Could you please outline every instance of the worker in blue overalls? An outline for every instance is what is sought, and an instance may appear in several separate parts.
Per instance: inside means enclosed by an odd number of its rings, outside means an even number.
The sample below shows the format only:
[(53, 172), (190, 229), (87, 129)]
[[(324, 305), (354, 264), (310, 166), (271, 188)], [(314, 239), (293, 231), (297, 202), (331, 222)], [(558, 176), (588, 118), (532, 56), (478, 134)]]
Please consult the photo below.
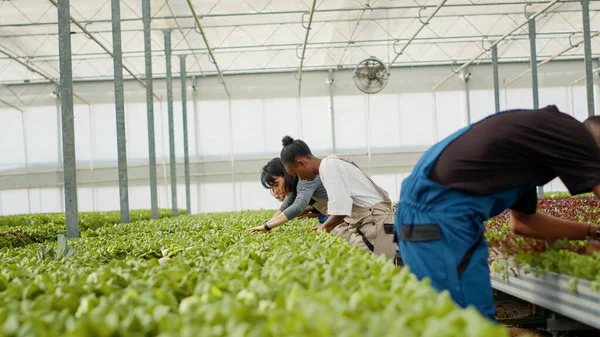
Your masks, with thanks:
[(484, 237), (485, 221), (509, 208), (512, 230), (518, 234), (533, 238), (551, 241), (563, 238), (578, 240), (586, 239), (595, 240), (600, 236), (600, 226), (563, 220), (536, 211), (537, 205), (536, 186), (542, 186), (559, 176), (572, 195), (591, 192), (600, 197), (600, 116), (590, 118), (583, 123), (560, 111), (554, 105), (536, 110), (513, 110), (495, 114), (458, 131), (436, 144), (423, 154), (410, 176), (403, 181), (395, 221), (398, 244), (405, 263), (419, 279), (429, 277), (431, 285), (439, 291), (448, 290), (455, 302), (462, 307), (473, 305), (484, 315), (495, 321), (495, 307), (488, 266), (488, 245)]

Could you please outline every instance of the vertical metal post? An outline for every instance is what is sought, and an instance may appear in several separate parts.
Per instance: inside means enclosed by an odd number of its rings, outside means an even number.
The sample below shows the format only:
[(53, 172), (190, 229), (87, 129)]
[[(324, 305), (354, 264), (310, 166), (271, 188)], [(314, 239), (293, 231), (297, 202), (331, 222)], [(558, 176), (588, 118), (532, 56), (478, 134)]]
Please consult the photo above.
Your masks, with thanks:
[(329, 96), (330, 100), (329, 104), (330, 116), (330, 126), (332, 146), (332, 154), (336, 154), (336, 148), (335, 127), (335, 123), (334, 104), (333, 83), (334, 83), (333, 70), (329, 69), (328, 81), (329, 87)]
[[(63, 140), (62, 133), (62, 122), (60, 98), (61, 88), (57, 85), (54, 92), (56, 96), (57, 133), (57, 145), (58, 151), (57, 166), (57, 170), (60, 171), (64, 169), (63, 160), (63, 148), (62, 144)], [(59, 212), (65, 212), (65, 207), (64, 203), (65, 201), (64, 188), (61, 186), (58, 187), (59, 203)]]
[(529, 28), (530, 52), (530, 63), (532, 80), (533, 100), (533, 109), (539, 109), (539, 99), (538, 80), (537, 61), (536, 38), (536, 29), (535, 20), (529, 20), (528, 24)]
[(492, 48), (492, 56), (493, 76), (494, 92), (495, 112), (501, 111), (500, 110), (500, 100), (499, 81), (498, 62), (498, 58), (497, 45), (493, 45)]
[(112, 24), (113, 48), (114, 78), (115, 101), (118, 156), (118, 170), (119, 184), (120, 206), (120, 219), (121, 223), (129, 223), (129, 210), (128, 185), (125, 122), (124, 99), (123, 69), (122, 56), (121, 26), (120, 11), (120, 4), (119, 0), (111, 0)]
[(590, 26), (589, 4), (589, 0), (581, 0), (582, 9), (583, 25), (583, 29), (584, 37), (583, 35), (584, 44), (585, 64), (586, 80), (587, 98), (588, 116), (595, 116), (594, 97), (594, 89), (592, 57), (591, 45)]
[[(200, 142), (198, 128), (199, 121), (196, 91), (197, 89), (197, 79), (194, 74), (192, 78), (192, 89), (193, 89), (192, 93), (194, 116), (194, 128), (195, 134), (196, 160), (200, 161)], [(201, 181), (197, 176), (195, 180), (197, 199), (197, 212), (200, 213), (201, 207), (200, 208), (201, 196), (201, 191), (200, 187)]]
[(171, 45), (171, 30), (168, 29), (163, 31), (164, 33), (164, 43), (166, 62), (167, 84), (167, 93), (169, 140), (170, 164), (171, 195), (172, 205), (172, 216), (178, 216), (177, 199), (176, 167), (175, 145), (174, 128), (173, 96), (172, 77), (171, 52), (172, 54)]
[(152, 55), (151, 36), (151, 9), (150, 0), (142, 0), (143, 23), (144, 31), (145, 70), (147, 117), (148, 140), (149, 160), (150, 193), (151, 201), (151, 210), (153, 219), (158, 219), (159, 216), (158, 211), (157, 174), (156, 165), (156, 150), (155, 139), (154, 116), (153, 85)]
[(368, 169), (369, 175), (372, 175), (372, 163), (371, 140), (371, 122), (370, 99), (370, 95), (366, 95), (366, 113), (365, 111), (366, 117), (366, 139), (367, 147), (368, 165)]
[(62, 123), (63, 155), (66, 223), (66, 234), (67, 238), (76, 238), (80, 237), (78, 221), (77, 187), (75, 147), (74, 117), (73, 98), (72, 65), (70, 21), (70, 0), (58, 0), (58, 19), (59, 41), (60, 75), (60, 85), (61, 89), (60, 93), (62, 117)]
[(189, 159), (188, 136), (187, 109), (187, 92), (186, 69), (186, 55), (179, 55), (180, 59), (180, 69), (181, 85), (182, 112), (183, 130), (184, 152), (184, 166), (185, 178), (186, 200), (186, 208), (187, 214), (191, 214), (190, 176), (189, 167)]
[(463, 80), (464, 84), (465, 96), (465, 116), (464, 121), (466, 125), (470, 125), (471, 123), (471, 115), (470, 98), (469, 85), (468, 83), (470, 79), (471, 74), (468, 69), (464, 69), (460, 74), (459, 77)]
[[(539, 109), (539, 99), (538, 80), (537, 61), (536, 38), (536, 29), (535, 20), (529, 20), (528, 25), (529, 29), (530, 51), (530, 63), (532, 79), (533, 103), (533, 109)], [(538, 198), (544, 198), (544, 190), (543, 186), (538, 186)]]

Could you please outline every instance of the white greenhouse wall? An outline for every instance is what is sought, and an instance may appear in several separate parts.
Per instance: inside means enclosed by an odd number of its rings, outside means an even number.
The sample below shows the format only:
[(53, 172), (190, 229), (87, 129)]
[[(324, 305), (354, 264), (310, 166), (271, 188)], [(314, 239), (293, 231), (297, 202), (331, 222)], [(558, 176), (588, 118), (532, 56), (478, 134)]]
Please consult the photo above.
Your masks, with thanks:
[[(339, 71), (334, 73), (333, 94), (335, 134), (332, 138), (329, 91), (326, 72), (310, 72), (304, 74), (302, 99), (297, 99), (298, 82), (291, 73), (225, 76), (232, 96), (229, 101), (220, 84), (214, 77), (197, 78), (196, 92), (188, 88), (189, 151), (192, 161), (233, 161), (234, 169), (236, 161), (277, 156), (281, 147), (281, 137), (288, 135), (305, 140), (316, 154), (323, 156), (332, 152), (334, 138), (338, 154), (403, 152), (427, 147), (466, 125), (466, 99), (463, 82), (456, 77), (434, 92), (431, 87), (451, 71), (448, 67), (394, 68), (388, 86), (380, 93), (368, 96), (358, 91), (354, 85), (351, 72)], [(23, 112), (0, 105), (0, 129), (6, 141), (0, 142), (0, 177), (8, 177), (35, 172), (60, 170), (62, 155), (60, 148), (60, 117), (51, 85), (34, 84), (11, 87), (24, 103), (19, 105)], [(116, 168), (117, 152), (112, 82), (76, 83), (74, 91), (88, 101), (90, 105), (75, 100), (76, 153), (78, 169)], [(191, 195), (193, 213), (248, 209), (276, 208), (278, 204), (259, 183), (259, 172), (245, 172), (241, 175), (218, 181), (200, 177), (192, 178)], [(582, 82), (570, 87), (571, 80), (582, 76), (583, 62), (553, 62), (540, 69), (540, 107), (551, 103), (580, 120), (587, 118), (585, 89)], [(146, 109), (144, 88), (129, 81), (126, 85), (126, 124), (128, 165), (133, 166), (148, 164)], [(62, 191), (59, 186), (36, 186), (26, 189), (8, 189), (0, 187), (0, 214), (63, 211)], [(167, 103), (155, 101), (155, 122), (157, 170), (166, 173), (159, 183), (159, 207), (170, 208), (168, 124)], [(472, 76), (469, 82), (472, 123), (494, 113), (493, 91), (490, 65), (478, 65), (471, 68)], [(527, 75), (509, 87), (501, 85), (527, 68), (526, 64), (500, 65), (501, 109), (518, 108), (532, 108), (532, 93)], [(79, 186), (79, 207), (81, 211), (119, 209), (116, 177), (108, 176), (96, 185)], [(373, 179), (387, 190), (393, 200), (397, 200), (405, 172), (392, 172), (373, 167)], [(178, 162), (183, 160), (182, 120), (179, 81), (174, 79), (174, 118), (176, 134), (175, 148)], [(130, 209), (150, 208), (148, 181), (138, 181), (130, 186)], [(182, 178), (178, 178), (178, 205), (185, 209), (185, 190)], [(565, 191), (564, 185), (557, 179), (546, 186), (546, 191)], [(164, 80), (156, 80), (155, 93), (166, 98)], [(7, 100), (14, 99), (13, 93), (0, 89), (0, 98)]]

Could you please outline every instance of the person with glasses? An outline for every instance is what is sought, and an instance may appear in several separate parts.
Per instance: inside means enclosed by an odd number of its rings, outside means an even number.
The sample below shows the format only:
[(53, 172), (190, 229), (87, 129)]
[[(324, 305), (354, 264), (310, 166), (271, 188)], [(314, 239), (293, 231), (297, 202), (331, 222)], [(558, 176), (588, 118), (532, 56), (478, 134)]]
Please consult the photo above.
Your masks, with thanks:
[[(280, 158), (274, 158), (263, 167), (261, 175), (261, 182), (264, 188), (270, 189), (272, 195), (282, 202), (279, 209), (271, 219), (264, 221), (261, 225), (250, 228), (249, 232), (267, 232), (295, 218), (299, 218), (312, 217), (314, 210), (318, 211), (321, 216), (327, 214), (327, 208), (328, 198), (327, 193), (319, 178), (312, 181), (299, 180), (298, 178), (287, 173), (282, 163)], [(348, 241), (350, 237), (347, 224), (340, 224), (332, 234), (339, 236)]]

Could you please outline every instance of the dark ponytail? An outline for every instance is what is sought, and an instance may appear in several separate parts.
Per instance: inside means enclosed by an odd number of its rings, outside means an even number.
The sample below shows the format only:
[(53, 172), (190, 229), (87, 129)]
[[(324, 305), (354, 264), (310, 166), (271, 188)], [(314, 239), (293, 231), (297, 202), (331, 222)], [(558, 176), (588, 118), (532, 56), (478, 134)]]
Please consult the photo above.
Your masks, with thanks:
[(300, 140), (295, 140), (291, 137), (286, 135), (282, 140), (283, 148), (280, 155), (282, 163), (284, 164), (294, 164), (298, 156), (304, 157), (308, 157), (312, 156), (312, 152), (308, 146), (304, 141)]

